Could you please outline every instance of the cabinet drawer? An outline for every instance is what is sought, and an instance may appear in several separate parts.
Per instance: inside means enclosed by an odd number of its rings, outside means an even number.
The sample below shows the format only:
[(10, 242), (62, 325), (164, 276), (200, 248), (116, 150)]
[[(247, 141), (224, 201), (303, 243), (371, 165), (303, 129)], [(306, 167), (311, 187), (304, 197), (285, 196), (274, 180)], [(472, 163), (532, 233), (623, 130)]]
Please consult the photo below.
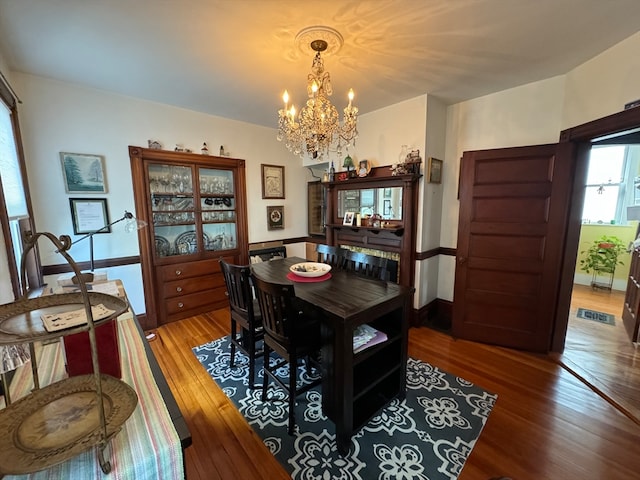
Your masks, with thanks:
[(220, 267), (217, 259), (208, 260), (180, 263), (158, 267), (158, 278), (161, 284), (162, 283), (179, 279), (201, 276), (220, 272)]
[(226, 290), (223, 286), (212, 290), (207, 290), (187, 295), (172, 298), (165, 300), (165, 305), (166, 313), (169, 315), (175, 314), (184, 311), (188, 311), (196, 309), (200, 309), (200, 310), (208, 305), (213, 305), (225, 300), (226, 302)]
[(205, 290), (210, 290), (215, 288), (224, 286), (224, 277), (220, 274), (219, 274), (187, 278), (166, 282), (163, 286), (163, 292), (164, 298), (169, 298), (187, 295)]

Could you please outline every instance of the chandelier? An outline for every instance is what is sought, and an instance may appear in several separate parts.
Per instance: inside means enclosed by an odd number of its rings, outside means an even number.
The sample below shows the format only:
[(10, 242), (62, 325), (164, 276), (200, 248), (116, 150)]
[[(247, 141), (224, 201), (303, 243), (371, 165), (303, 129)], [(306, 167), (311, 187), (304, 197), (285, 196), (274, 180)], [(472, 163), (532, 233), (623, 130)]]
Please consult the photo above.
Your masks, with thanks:
[[(310, 42), (311, 49), (316, 52), (307, 81), (308, 100), (298, 113), (293, 105), (289, 106), (289, 96), (286, 89), (283, 96), (284, 108), (278, 111), (278, 130), (277, 139), (284, 142), (289, 151), (303, 158), (306, 153), (316, 160), (335, 152), (339, 159), (342, 154), (342, 148), (354, 143), (358, 134), (357, 127), (358, 108), (352, 105), (354, 93), (351, 88), (348, 93), (349, 104), (343, 109), (343, 120), (341, 125), (338, 112), (327, 97), (333, 95), (329, 72), (325, 71), (321, 52), (325, 52), (330, 43), (321, 37)], [(303, 39), (311, 35), (325, 36), (330, 35), (330, 40), (337, 38), (341, 46), (342, 38), (338, 32), (327, 27), (311, 27), (300, 32), (295, 39)]]

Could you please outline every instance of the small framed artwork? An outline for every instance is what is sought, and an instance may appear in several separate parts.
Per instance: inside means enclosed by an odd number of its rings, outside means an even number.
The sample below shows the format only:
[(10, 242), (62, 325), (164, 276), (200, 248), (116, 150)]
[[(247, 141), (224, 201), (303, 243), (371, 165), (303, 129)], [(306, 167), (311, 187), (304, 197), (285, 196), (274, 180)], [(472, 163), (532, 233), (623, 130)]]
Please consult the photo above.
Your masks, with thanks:
[(384, 198), (391, 198), (391, 188), (384, 188)]
[(285, 197), (284, 166), (261, 164), (262, 182), (262, 199), (284, 199)]
[(66, 193), (78, 194), (87, 193), (91, 194), (102, 193), (107, 193), (107, 186), (105, 172), (104, 157), (99, 155), (70, 153), (66, 152), (60, 152), (61, 163)]
[(74, 234), (78, 235), (94, 233), (111, 233), (106, 198), (89, 199), (85, 198), (70, 198), (70, 204)]
[(440, 184), (442, 180), (442, 175), (443, 161), (429, 156), (428, 163), (428, 174), (427, 178), (429, 183), (433, 183)]
[(351, 226), (354, 224), (355, 214), (354, 212), (345, 212), (343, 219), (343, 225), (347, 225)]
[(284, 227), (284, 206), (267, 206), (267, 216), (268, 230), (283, 229)]

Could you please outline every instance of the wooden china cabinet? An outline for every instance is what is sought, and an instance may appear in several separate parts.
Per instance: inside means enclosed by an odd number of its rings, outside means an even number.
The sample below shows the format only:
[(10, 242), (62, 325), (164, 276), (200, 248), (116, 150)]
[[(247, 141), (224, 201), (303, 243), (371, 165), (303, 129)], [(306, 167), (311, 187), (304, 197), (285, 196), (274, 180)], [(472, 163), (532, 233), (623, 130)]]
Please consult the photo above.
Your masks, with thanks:
[(217, 260), (222, 257), (231, 263), (248, 264), (247, 219), (245, 161), (240, 159), (145, 148), (130, 145), (129, 150), (137, 218), (147, 222), (147, 226), (138, 230), (146, 309), (146, 316), (141, 325), (146, 330), (177, 320), (227, 306), (225, 283)]

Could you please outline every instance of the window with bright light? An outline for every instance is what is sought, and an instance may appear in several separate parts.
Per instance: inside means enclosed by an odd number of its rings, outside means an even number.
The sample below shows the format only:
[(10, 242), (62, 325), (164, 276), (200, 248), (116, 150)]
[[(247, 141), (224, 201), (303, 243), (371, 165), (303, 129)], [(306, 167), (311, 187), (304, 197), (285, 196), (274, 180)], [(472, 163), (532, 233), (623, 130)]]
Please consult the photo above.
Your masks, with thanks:
[(625, 207), (628, 203), (626, 196), (628, 183), (633, 181), (633, 176), (630, 172), (632, 167), (627, 160), (627, 145), (608, 145), (606, 146), (594, 146), (591, 150), (582, 219), (582, 223), (615, 224), (626, 223)]

